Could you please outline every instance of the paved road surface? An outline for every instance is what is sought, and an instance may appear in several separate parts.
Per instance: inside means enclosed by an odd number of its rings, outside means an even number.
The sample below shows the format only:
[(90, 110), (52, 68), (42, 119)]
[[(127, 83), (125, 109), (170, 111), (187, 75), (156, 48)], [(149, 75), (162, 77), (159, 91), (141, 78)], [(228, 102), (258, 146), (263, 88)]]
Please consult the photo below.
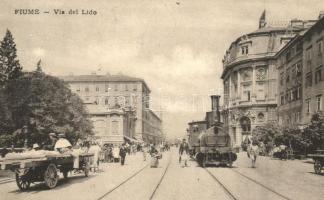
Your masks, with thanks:
[(51, 190), (46, 189), (43, 183), (33, 185), (29, 191), (25, 192), (20, 192), (14, 182), (0, 184), (0, 188), (1, 200), (9, 200), (13, 199), (18, 200), (49, 200), (66, 199), (73, 200), (126, 199), (139, 200), (154, 199), (159, 200), (216, 199), (225, 200), (229, 199), (252, 200), (266, 199), (277, 200), (285, 199), (302, 200), (322, 200), (324, 196), (324, 176), (314, 174), (312, 164), (307, 161), (293, 160), (295, 161), (285, 161), (275, 160), (265, 157), (259, 157), (257, 161), (257, 168), (251, 168), (245, 153), (240, 153), (237, 161), (232, 169), (217, 167), (207, 167), (208, 170), (198, 167), (195, 161), (189, 161), (189, 167), (182, 168), (178, 162), (177, 150), (175, 148), (170, 152), (164, 153), (159, 168), (149, 168), (149, 160), (144, 162), (140, 153), (126, 157), (126, 166), (121, 166), (117, 163), (102, 164), (100, 173), (91, 173), (89, 177), (85, 177), (81, 174), (73, 175), (66, 180), (60, 179), (58, 186)]

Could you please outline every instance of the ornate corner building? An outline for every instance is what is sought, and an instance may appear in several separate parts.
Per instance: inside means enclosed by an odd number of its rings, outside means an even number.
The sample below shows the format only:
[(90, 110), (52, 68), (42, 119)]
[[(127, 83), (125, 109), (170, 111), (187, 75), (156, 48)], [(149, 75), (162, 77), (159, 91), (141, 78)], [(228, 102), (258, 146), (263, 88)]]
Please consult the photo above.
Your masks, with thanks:
[(311, 20), (305, 21), (293, 19), (284, 25), (275, 25), (267, 23), (265, 11), (261, 15), (259, 22), (259, 29), (253, 32), (244, 35), (238, 38), (231, 44), (224, 57), (223, 62), (223, 71), (222, 76), (224, 87), (224, 104), (222, 113), (225, 127), (228, 131), (232, 139), (233, 147), (240, 147), (242, 142), (247, 135), (251, 134), (253, 129), (256, 127), (272, 121), (277, 121), (277, 107), (278, 89), (277, 84), (278, 75), (275, 56), (278, 51), (298, 33), (308, 28), (317, 21)]

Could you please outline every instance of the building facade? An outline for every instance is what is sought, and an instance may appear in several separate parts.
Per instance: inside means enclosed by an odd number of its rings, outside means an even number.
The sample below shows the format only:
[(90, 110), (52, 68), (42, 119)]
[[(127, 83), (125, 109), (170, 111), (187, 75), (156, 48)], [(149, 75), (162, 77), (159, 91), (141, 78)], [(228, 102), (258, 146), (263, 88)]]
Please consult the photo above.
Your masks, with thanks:
[(324, 51), (323, 47), (324, 37), (324, 13), (322, 12), (319, 17), (319, 21), (313, 26), (304, 34), (302, 38), (303, 44), (303, 78), (304, 82), (303, 87), (304, 90), (303, 95), (303, 106), (302, 111), (303, 113), (302, 124), (306, 124), (310, 122), (312, 114), (323, 110), (324, 80), (324, 70), (323, 66), (324, 62)]
[(278, 89), (277, 84), (278, 76), (275, 57), (276, 53), (298, 33), (308, 28), (316, 22), (312, 20), (308, 21), (292, 20), (283, 27), (277, 27), (267, 23), (264, 12), (260, 18), (259, 23), (259, 29), (251, 33), (241, 36), (231, 44), (224, 57), (223, 62), (223, 71), (222, 76), (224, 87), (224, 104), (222, 113), (224, 120), (225, 129), (228, 131), (235, 146), (240, 147), (242, 142), (247, 135), (251, 134), (253, 129), (266, 123), (277, 120), (277, 101)]
[(297, 35), (283, 48), (276, 54), (279, 78), (278, 89), (280, 93), (278, 97), (278, 120), (280, 125), (285, 126), (302, 126), (310, 123), (311, 117), (314, 113), (323, 110), (322, 103), (322, 95), (324, 95), (324, 85), (323, 78), (324, 74), (323, 63), (324, 63), (323, 52), (324, 24), (323, 13), (321, 13), (317, 22), (313, 26)]
[(136, 118), (134, 110), (129, 110), (123, 109), (119, 107), (111, 108), (107, 109), (106, 107), (98, 105), (91, 103), (93, 104), (86, 104), (88, 111), (91, 115), (91, 118), (93, 122), (94, 128), (95, 138), (102, 144), (115, 144), (120, 145), (125, 141), (129, 141), (131, 142), (135, 139), (132, 139), (135, 132), (135, 128)]
[(302, 105), (303, 83), (303, 77), (302, 79), (303, 71), (303, 45), (301, 39), (303, 33), (298, 34), (277, 53), (276, 57), (277, 61), (278, 79), (278, 92), (277, 105), (278, 122), (280, 126), (286, 126), (290, 127), (300, 125), (302, 117)]
[[(123, 133), (121, 127), (125, 127), (124, 123), (131, 123), (132, 120), (136, 120), (135, 125), (131, 126), (134, 130), (135, 131), (128, 131), (130, 134), (125, 136), (138, 141), (146, 141), (147, 135), (154, 135), (146, 129), (147, 120), (144, 118), (150, 107), (149, 103), (150, 101), (150, 90), (144, 80), (139, 78), (131, 77), (119, 74), (120, 75), (100, 75), (92, 74), (90, 75), (73, 75), (61, 77), (69, 85), (71, 90), (79, 96), (87, 106), (90, 115), (93, 121), (95, 130), (99, 136), (105, 135), (108, 133), (112, 133), (109, 128), (119, 129), (120, 132)], [(103, 120), (102, 118), (98, 119), (98, 113), (107, 115), (108, 113), (117, 118), (124, 118), (117, 126), (117, 122), (114, 122), (115, 126), (109, 125), (108, 117), (106, 115), (107, 121)], [(160, 120), (159, 128), (161, 129), (162, 121)], [(161, 130), (154, 133), (160, 134)], [(134, 119), (130, 120), (133, 116), (134, 114)], [(156, 135), (155, 137), (160, 137), (160, 135)]]

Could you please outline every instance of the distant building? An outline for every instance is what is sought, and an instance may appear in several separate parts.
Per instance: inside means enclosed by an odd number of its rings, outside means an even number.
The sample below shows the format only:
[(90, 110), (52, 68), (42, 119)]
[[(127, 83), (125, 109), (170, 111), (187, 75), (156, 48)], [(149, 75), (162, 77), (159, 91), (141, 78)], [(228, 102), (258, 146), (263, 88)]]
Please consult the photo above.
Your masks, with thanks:
[(233, 41), (226, 53), (223, 60), (223, 71), (222, 76), (224, 87), (224, 106), (222, 112), (225, 128), (229, 133), (235, 146), (240, 147), (241, 143), (247, 135), (251, 134), (255, 127), (263, 125), (268, 122), (277, 120), (277, 99), (278, 91), (277, 82), (278, 76), (275, 57), (276, 53), (298, 33), (308, 28), (316, 22), (316, 20), (303, 21), (301, 20), (292, 20), (285, 26), (272, 25), (266, 21), (265, 11), (261, 16), (259, 22), (259, 29), (251, 33), (246, 34)]
[[(73, 92), (79, 95), (86, 105), (93, 121), (96, 135), (101, 138), (109, 138), (113, 141), (117, 140), (118, 137), (120, 142), (120, 137), (115, 135), (117, 130), (125, 135), (124, 139), (129, 140), (143, 141), (147, 142), (147, 138), (152, 138), (157, 141), (160, 138), (162, 122), (160, 118), (158, 125), (156, 118), (159, 116), (148, 118), (153, 120), (154, 122), (146, 119), (147, 113), (151, 113), (149, 102), (150, 100), (150, 90), (143, 79), (121, 75), (99, 75), (94, 74), (90, 75), (73, 75), (61, 77), (70, 87)], [(129, 127), (135, 129), (129, 131), (123, 130), (122, 127)], [(130, 123), (128, 126), (122, 125), (126, 123)], [(135, 120), (135, 125), (130, 125), (134, 122)], [(154, 129), (150, 127), (154, 124)], [(155, 130), (159, 128), (159, 132)], [(151, 132), (153, 130), (156, 132)]]

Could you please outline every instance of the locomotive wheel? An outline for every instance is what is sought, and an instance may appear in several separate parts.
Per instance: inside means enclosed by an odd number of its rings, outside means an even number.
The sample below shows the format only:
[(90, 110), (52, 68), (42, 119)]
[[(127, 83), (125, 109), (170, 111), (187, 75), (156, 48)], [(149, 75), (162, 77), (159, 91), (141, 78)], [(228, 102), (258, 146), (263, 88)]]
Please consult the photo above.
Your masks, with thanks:
[(50, 189), (54, 188), (57, 184), (58, 180), (57, 168), (56, 168), (55, 164), (50, 164), (45, 171), (44, 175), (44, 179), (46, 186)]
[(19, 176), (19, 174), (17, 173), (15, 174), (16, 178), (15, 176), (16, 180), (16, 183), (20, 190), (24, 191), (29, 189), (30, 187), (31, 181), (26, 178), (23, 176)]
[(321, 172), (322, 166), (320, 160), (315, 160), (314, 166), (314, 170), (316, 174), (320, 174)]
[(63, 173), (62, 171), (64, 179), (67, 179), (68, 177), (68, 170), (64, 170)]

